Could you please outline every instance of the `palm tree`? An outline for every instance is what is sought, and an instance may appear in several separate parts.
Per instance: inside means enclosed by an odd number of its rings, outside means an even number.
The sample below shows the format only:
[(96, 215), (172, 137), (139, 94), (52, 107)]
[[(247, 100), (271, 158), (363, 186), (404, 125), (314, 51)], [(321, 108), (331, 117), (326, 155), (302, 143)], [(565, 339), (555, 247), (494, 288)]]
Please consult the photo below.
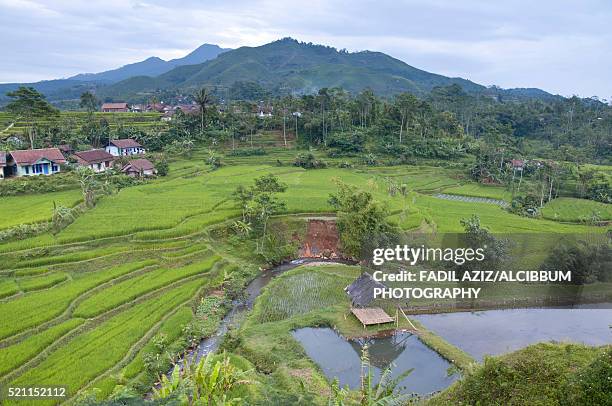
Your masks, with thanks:
[(205, 119), (206, 109), (207, 105), (212, 101), (211, 97), (209, 93), (205, 87), (200, 88), (193, 96), (196, 102), (200, 108), (201, 124), (201, 132), (205, 131), (204, 130), (205, 124)]

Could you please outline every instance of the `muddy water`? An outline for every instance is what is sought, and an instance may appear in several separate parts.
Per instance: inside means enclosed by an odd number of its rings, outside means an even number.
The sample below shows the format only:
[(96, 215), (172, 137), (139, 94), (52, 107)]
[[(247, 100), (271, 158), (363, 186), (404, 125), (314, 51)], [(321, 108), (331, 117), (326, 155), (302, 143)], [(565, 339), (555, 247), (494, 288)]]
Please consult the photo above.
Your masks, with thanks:
[(420, 321), (428, 329), (433, 331), (452, 344), (462, 349), (480, 361), (486, 354), (495, 355), (514, 351), (534, 343), (550, 341), (571, 341), (596, 346), (612, 343), (612, 303), (600, 304), (599, 308), (583, 308), (535, 308), (500, 310), (492, 310), (476, 312), (463, 312), (412, 316)]
[(402, 380), (399, 386), (403, 393), (415, 393), (424, 395), (444, 389), (457, 379), (456, 375), (449, 376), (447, 370), (451, 365), (435, 352), (423, 344), (416, 336), (406, 332), (397, 331), (386, 336), (355, 340), (347, 340), (330, 328), (301, 328), (291, 333), (302, 345), (308, 356), (318, 365), (329, 380), (338, 379), (341, 386), (348, 385), (352, 390), (360, 387), (361, 357), (363, 346), (367, 343), (373, 378), (378, 382), (381, 372), (388, 367), (392, 365), (392, 376), (396, 377), (405, 371), (414, 368), (413, 372)]

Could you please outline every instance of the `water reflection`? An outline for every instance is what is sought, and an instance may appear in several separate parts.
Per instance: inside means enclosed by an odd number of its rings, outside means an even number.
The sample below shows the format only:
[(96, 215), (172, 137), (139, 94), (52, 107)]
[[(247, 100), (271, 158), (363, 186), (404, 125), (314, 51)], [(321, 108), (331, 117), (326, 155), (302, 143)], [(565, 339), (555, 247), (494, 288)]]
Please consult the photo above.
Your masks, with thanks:
[(570, 341), (596, 346), (612, 343), (612, 310), (608, 308), (538, 308), (495, 310), (476, 312), (463, 312), (414, 316), (428, 328), (452, 344), (462, 349), (480, 361), (485, 354), (496, 355), (517, 350), (531, 344), (549, 341)]
[(396, 377), (405, 371), (414, 368), (413, 372), (400, 383), (404, 393), (417, 393), (423, 395), (438, 391), (445, 388), (457, 379), (457, 375), (449, 376), (447, 372), (450, 364), (435, 352), (426, 346), (414, 335), (404, 332), (400, 332), (382, 337), (354, 340), (346, 340), (330, 328), (303, 328), (292, 332), (293, 336), (301, 343), (307, 354), (321, 369), (325, 375), (331, 380), (337, 377), (341, 386), (347, 385), (354, 390), (360, 386), (361, 356), (363, 346), (367, 343), (369, 350), (371, 367), (373, 376), (377, 382), (383, 370), (393, 364), (392, 376)]

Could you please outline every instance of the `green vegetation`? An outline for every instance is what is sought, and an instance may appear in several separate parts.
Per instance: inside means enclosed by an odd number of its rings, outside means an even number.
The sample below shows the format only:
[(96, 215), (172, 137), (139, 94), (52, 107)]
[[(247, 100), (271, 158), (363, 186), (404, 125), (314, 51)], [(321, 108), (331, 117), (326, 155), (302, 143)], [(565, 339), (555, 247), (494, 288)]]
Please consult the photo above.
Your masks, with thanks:
[(209, 271), (215, 262), (217, 262), (220, 258), (216, 256), (212, 256), (201, 262), (195, 263), (182, 268), (174, 269), (161, 269), (151, 270), (141, 275), (126, 280), (99, 291), (82, 302), (74, 311), (74, 315), (78, 317), (88, 318), (99, 314), (154, 290), (180, 280)]
[[(266, 155), (230, 154), (231, 145), (226, 138), (216, 150), (225, 165), (213, 171), (206, 163), (208, 148), (195, 147), (190, 158), (170, 159), (168, 175), (140, 184), (132, 184), (108, 195), (101, 195), (95, 204), (55, 234), (46, 233), (20, 240), (5, 240), (0, 245), (0, 313), (4, 316), (0, 331), (0, 383), (51, 382), (53, 376), (68, 383), (71, 396), (94, 394), (99, 400), (143, 395), (185, 349), (214, 332), (232, 300), (241, 297), (244, 286), (256, 273), (258, 268), (295, 254), (304, 231), (303, 213), (326, 216), (338, 210), (348, 226), (364, 225), (351, 235), (361, 245), (372, 230), (417, 231), (427, 233), (464, 232), (460, 219), (469, 219), (475, 212), (492, 237), (502, 233), (534, 235), (524, 249), (524, 258), (512, 266), (523, 269), (539, 269), (556, 243), (554, 236), (606, 233), (606, 229), (587, 222), (572, 225), (555, 219), (519, 216), (494, 205), (437, 199), (432, 193), (451, 193), (509, 199), (505, 188), (470, 182), (463, 166), (440, 167), (436, 162), (389, 166), (364, 164), (361, 156), (328, 156), (324, 148), (310, 151), (316, 159), (324, 159), (328, 168), (310, 170), (292, 165), (299, 150), (284, 147), (278, 131), (255, 132), (253, 149), (265, 145)], [(272, 280), (238, 330), (231, 329), (223, 345), (232, 364), (241, 371), (250, 371), (247, 379), (255, 384), (235, 389), (238, 397), (248, 398), (254, 404), (295, 403), (300, 396), (316, 404), (326, 404), (333, 388), (289, 333), (298, 327), (331, 326), (347, 337), (363, 335), (363, 328), (349, 313), (350, 304), (343, 289), (361, 273), (358, 267), (327, 265), (300, 267)], [(415, 322), (421, 340), (463, 370), (470, 370), (473, 359)], [(13, 196), (15, 205), (6, 205), (5, 222), (23, 214), (14, 224), (29, 223), (35, 214), (24, 210), (38, 195), (42, 202), (57, 193), (74, 193), (77, 201), (81, 191), (75, 190)], [(506, 297), (537, 298), (542, 289), (539, 285), (507, 284), (502, 289), (491, 290), (487, 300), (499, 301)], [(610, 283), (599, 281), (584, 286), (583, 294), (606, 294)], [(569, 297), (576, 294), (576, 286), (554, 287)], [(360, 395), (349, 391), (343, 400), (352, 405)], [(248, 148), (251, 140), (236, 140), (237, 147)], [(401, 328), (412, 328), (408, 321), (399, 319)], [(343, 143), (336, 141), (334, 149), (340, 151)], [(426, 299), (414, 305), (430, 305)], [(367, 329), (373, 333), (384, 327)], [(206, 122), (207, 132), (214, 124)]]
[(94, 378), (122, 360), (122, 359), (146, 332), (162, 319), (163, 315), (176, 306), (190, 299), (199, 288), (201, 281), (193, 281), (185, 284), (179, 288), (145, 301), (100, 324), (95, 328), (76, 337), (54, 352), (35, 368), (30, 370), (12, 382), (13, 385), (24, 385), (30, 382), (37, 382), (42, 385), (50, 385), (60, 381), (68, 387), (68, 391), (72, 396), (80, 388)]
[(573, 344), (556, 344), (540, 343), (513, 353), (498, 357), (487, 357), (482, 365), (473, 365), (462, 379), (431, 400), (428, 404), (435, 405), (479, 404), (521, 404), (566, 405), (581, 404), (604, 405), (609, 404), (611, 384), (608, 377), (612, 367), (610, 355), (611, 347), (594, 348)]
[(39, 194), (32, 194), (24, 196), (12, 196), (0, 198), (0, 229), (9, 228), (23, 224), (27, 224), (44, 221), (50, 221), (53, 213), (54, 204), (67, 207), (71, 207), (78, 203), (81, 198), (80, 193), (76, 190), (71, 190), (67, 191)]
[(49, 328), (38, 334), (33, 335), (18, 343), (4, 348), (0, 352), (0, 375), (3, 375), (20, 366), (27, 361), (37, 355), (47, 347), (52, 344), (62, 336), (83, 323), (83, 319), (73, 318)]
[(79, 275), (67, 284), (62, 285), (61, 289), (52, 289), (44, 291), (33, 292), (16, 298), (10, 301), (0, 303), (0, 312), (3, 316), (4, 323), (0, 326), (0, 338), (4, 338), (34, 326), (58, 316), (67, 309), (71, 302), (79, 296), (87, 291), (113, 279), (153, 264), (155, 261), (144, 261), (137, 263), (132, 263), (110, 269), (101, 270), (92, 274), (86, 273)]
[(561, 197), (553, 200), (546, 204), (542, 210), (542, 216), (547, 219), (566, 222), (596, 223), (602, 221), (608, 221), (612, 220), (612, 205), (594, 201), (582, 199), (565, 197)]

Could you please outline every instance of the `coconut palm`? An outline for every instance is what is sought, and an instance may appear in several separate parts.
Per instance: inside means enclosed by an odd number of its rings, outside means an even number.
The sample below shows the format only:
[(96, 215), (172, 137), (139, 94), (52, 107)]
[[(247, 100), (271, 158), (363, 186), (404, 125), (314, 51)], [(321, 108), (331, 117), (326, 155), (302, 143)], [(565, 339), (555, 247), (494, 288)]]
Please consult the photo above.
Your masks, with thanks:
[(205, 118), (207, 105), (211, 103), (212, 99), (209, 93), (205, 87), (200, 88), (193, 96), (195, 101), (198, 105), (200, 109), (201, 127), (201, 132), (203, 132), (205, 127)]

